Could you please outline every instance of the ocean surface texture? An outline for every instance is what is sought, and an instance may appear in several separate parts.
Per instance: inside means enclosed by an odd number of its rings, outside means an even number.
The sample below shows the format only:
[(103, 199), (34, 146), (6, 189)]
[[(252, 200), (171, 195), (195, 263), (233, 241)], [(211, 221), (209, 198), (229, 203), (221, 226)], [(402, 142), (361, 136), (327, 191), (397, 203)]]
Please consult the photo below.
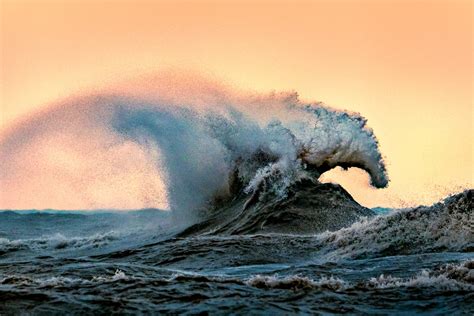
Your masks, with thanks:
[(433, 206), (391, 211), (380, 214), (360, 206), (340, 186), (328, 184), (311, 185), (302, 181), (285, 200), (271, 200), (243, 206), (245, 199), (237, 198), (199, 224), (183, 227), (176, 224), (169, 212), (156, 210), (128, 212), (0, 212), (0, 314), (163, 313), (260, 314), (312, 314), (316, 313), (395, 314), (417, 313), (436, 314), (472, 314), (474, 310), (474, 252), (472, 191), (466, 191)]

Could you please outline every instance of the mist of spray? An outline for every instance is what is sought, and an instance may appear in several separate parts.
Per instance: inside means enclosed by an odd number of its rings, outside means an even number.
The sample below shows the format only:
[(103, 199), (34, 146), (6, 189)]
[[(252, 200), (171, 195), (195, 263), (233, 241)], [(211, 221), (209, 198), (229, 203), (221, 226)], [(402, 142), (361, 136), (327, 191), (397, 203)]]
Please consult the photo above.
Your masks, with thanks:
[(58, 190), (67, 183), (70, 189), (64, 192), (70, 199), (94, 201), (94, 196), (104, 204), (108, 201), (120, 201), (126, 205), (134, 205), (134, 201), (144, 201), (144, 207), (166, 198), (168, 206), (184, 221), (195, 221), (195, 209), (206, 207), (215, 197), (232, 195), (232, 178), (237, 176), (248, 194), (256, 190), (264, 183), (273, 194), (284, 196), (288, 187), (302, 177), (317, 177), (322, 173), (337, 166), (362, 168), (368, 172), (373, 186), (381, 189), (389, 183), (376, 138), (361, 115), (331, 109), (320, 103), (305, 103), (300, 101), (295, 93), (268, 94), (242, 93), (201, 78), (161, 75), (144, 84), (128, 85), (123, 89), (116, 88), (65, 100), (15, 126), (3, 135), (0, 144), (1, 180), (5, 196), (29, 198), (44, 196), (44, 184), (39, 187), (31, 184), (48, 182), (51, 190)]

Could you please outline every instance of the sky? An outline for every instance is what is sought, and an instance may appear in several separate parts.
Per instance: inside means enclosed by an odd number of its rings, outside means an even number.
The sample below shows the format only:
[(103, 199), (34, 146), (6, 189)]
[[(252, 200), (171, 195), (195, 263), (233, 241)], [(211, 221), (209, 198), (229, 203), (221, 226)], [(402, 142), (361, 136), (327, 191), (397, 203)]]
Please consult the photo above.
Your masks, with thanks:
[[(358, 112), (365, 116), (378, 137), (387, 164), (391, 182), (387, 189), (377, 190), (369, 187), (367, 175), (357, 170), (342, 171), (335, 170), (324, 175), (324, 180), (340, 182), (362, 205), (401, 207), (435, 202), (450, 193), (474, 186), (472, 46), (472, 2), (455, 0), (411, 1), (341, 1), (89, 1), (0, 0), (0, 135), (17, 121), (45, 108), (53, 101), (95, 87), (172, 67), (212, 74), (240, 88), (261, 91), (297, 91), (302, 100), (321, 101), (333, 107)], [(56, 207), (76, 209), (89, 207), (78, 202), (68, 203), (67, 198), (47, 205), (35, 202), (34, 194), (26, 201), (7, 204), (0, 194), (0, 208)]]

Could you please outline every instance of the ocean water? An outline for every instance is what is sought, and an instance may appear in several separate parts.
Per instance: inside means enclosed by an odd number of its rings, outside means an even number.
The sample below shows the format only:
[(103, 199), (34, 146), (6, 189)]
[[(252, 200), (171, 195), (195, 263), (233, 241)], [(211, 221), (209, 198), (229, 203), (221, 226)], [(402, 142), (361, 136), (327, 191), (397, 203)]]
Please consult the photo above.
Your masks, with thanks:
[(157, 210), (130, 212), (80, 212), (76, 213), (38, 212), (0, 212), (0, 314), (58, 314), (111, 313), (130, 314), (151, 313), (270, 314), (332, 314), (340, 313), (363, 314), (472, 314), (474, 310), (474, 252), (472, 191), (467, 191), (433, 207), (394, 211), (362, 218), (346, 228), (317, 234), (261, 233), (215, 233), (216, 223), (190, 230), (175, 224), (169, 212)]
[(334, 109), (319, 102), (302, 102), (296, 93), (246, 93), (198, 78), (163, 75), (144, 84), (67, 98), (18, 122), (0, 135), (0, 177), (2, 204), (13, 208), (78, 204), (93, 207), (139, 208), (166, 204), (169, 211), (150, 209), (132, 212), (106, 211), (73, 212), (67, 211), (0, 212), (0, 314), (182, 314), (334, 314), (474, 314), (474, 278), (473, 191), (467, 190), (434, 205), (401, 210), (369, 209), (357, 203), (340, 185), (320, 183), (320, 175), (333, 168), (359, 168), (366, 171), (374, 188), (385, 188), (389, 183), (389, 175), (375, 134), (362, 115)]

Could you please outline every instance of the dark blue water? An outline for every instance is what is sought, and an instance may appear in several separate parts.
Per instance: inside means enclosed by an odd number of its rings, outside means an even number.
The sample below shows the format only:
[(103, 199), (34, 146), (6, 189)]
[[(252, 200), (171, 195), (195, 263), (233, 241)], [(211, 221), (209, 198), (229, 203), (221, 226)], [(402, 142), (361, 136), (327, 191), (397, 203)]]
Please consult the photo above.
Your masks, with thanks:
[(332, 232), (305, 235), (277, 233), (253, 234), (193, 234), (183, 237), (183, 227), (175, 225), (169, 213), (156, 210), (121, 213), (38, 213), (0, 212), (0, 314), (77, 314), (90, 313), (105, 314), (168, 313), (253, 314), (334, 314), (340, 313), (363, 314), (472, 314), (474, 310), (474, 253), (472, 193), (465, 193), (462, 202), (428, 208), (390, 212), (366, 219), (361, 219), (351, 226)]

